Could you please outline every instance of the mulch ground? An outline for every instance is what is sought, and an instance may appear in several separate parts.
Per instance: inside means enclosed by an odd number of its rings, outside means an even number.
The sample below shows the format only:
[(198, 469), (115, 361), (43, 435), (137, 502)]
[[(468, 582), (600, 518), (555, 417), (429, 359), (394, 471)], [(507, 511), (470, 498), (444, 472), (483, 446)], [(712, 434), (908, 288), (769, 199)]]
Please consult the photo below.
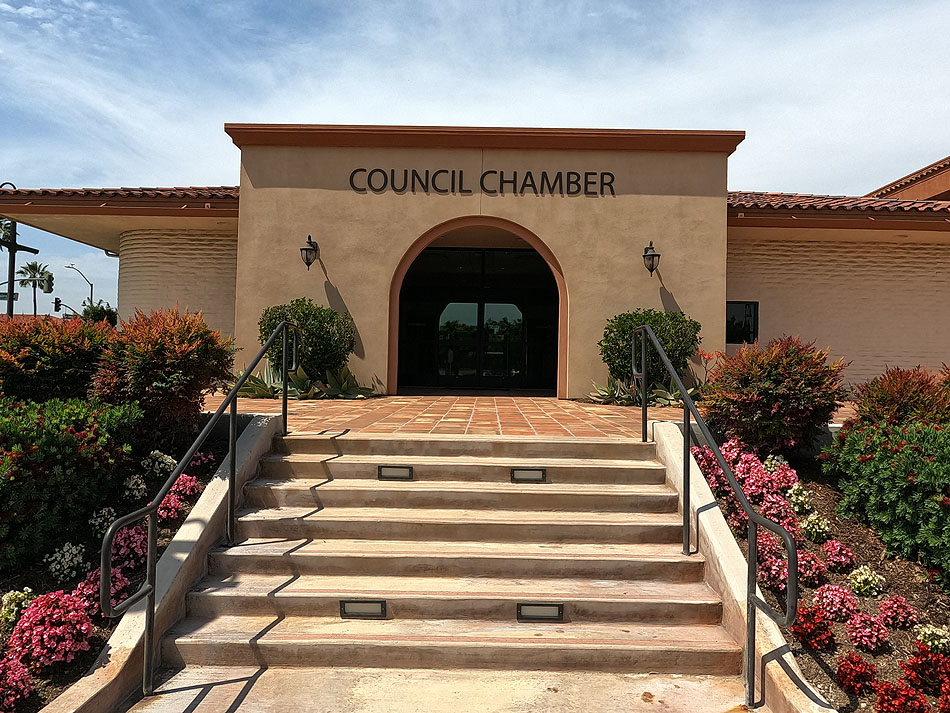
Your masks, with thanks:
[[(796, 464), (800, 480), (810, 492), (813, 509), (831, 522), (831, 539), (838, 539), (853, 550), (858, 566), (866, 564), (885, 577), (887, 585), (883, 594), (878, 598), (858, 597), (861, 612), (877, 615), (878, 602), (885, 596), (901, 595), (920, 613), (921, 623), (944, 625), (950, 623), (950, 595), (938, 584), (932, 581), (926, 569), (915, 562), (887, 556), (885, 547), (874, 530), (856, 521), (840, 517), (836, 510), (842, 496), (831, 481), (824, 477), (815, 461)], [(874, 694), (857, 697), (842, 691), (835, 678), (838, 658), (855, 651), (877, 667), (879, 679), (895, 682), (903, 675), (897, 663), (916, 653), (914, 631), (889, 629), (890, 647), (876, 656), (859, 650), (849, 642), (844, 623), (834, 623), (835, 648), (822, 652), (815, 652), (802, 647), (788, 631), (784, 632), (803, 674), (840, 711), (874, 710)], [(824, 582), (847, 586), (847, 574), (829, 573)], [(811, 605), (814, 588), (800, 586), (800, 603)], [(777, 597), (768, 591), (765, 596), (779, 611), (784, 608), (784, 593)], [(820, 556), (820, 546), (808, 541), (804, 548)]]

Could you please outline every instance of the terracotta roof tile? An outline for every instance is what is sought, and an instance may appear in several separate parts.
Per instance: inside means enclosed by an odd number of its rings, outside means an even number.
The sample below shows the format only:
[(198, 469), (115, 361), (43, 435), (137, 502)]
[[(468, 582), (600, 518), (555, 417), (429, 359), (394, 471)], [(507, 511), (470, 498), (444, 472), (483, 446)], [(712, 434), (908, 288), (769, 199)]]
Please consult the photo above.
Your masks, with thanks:
[(729, 208), (733, 210), (762, 210), (775, 209), (782, 210), (860, 212), (946, 214), (950, 215), (950, 201), (913, 200), (866, 197), (834, 196), (788, 193), (755, 192), (733, 191), (728, 194)]
[(217, 200), (238, 198), (238, 186), (197, 187), (131, 187), (109, 188), (19, 189), (1, 189), (0, 193), (7, 196), (40, 197), (91, 198), (113, 199), (117, 198), (138, 199), (162, 198), (175, 199), (213, 199)]
[(950, 156), (949, 156), (888, 184), (867, 194), (867, 197), (882, 197), (900, 190), (929, 176), (950, 169)]

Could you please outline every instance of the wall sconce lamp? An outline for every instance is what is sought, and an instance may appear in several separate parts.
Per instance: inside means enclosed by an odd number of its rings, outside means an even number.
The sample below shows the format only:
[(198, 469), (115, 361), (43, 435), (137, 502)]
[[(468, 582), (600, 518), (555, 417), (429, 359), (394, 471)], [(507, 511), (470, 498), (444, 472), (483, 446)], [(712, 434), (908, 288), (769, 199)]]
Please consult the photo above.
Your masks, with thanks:
[(313, 241), (311, 235), (308, 235), (306, 246), (300, 248), (301, 258), (309, 271), (311, 266), (319, 257), (319, 245)]
[(661, 254), (655, 251), (652, 239), (648, 246), (644, 248), (643, 257), (643, 261), (646, 268), (649, 272), (651, 276), (658, 267), (660, 260)]

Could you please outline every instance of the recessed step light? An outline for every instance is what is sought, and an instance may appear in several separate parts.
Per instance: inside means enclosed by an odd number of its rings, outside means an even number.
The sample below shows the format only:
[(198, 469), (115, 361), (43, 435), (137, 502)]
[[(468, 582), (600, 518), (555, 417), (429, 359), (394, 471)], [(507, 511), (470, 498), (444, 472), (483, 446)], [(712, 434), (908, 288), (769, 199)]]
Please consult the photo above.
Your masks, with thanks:
[(341, 618), (358, 619), (382, 619), (386, 618), (386, 600), (340, 600), (340, 614)]
[(510, 472), (511, 476), (511, 482), (518, 483), (542, 483), (546, 482), (546, 468), (512, 468)]
[(563, 603), (517, 603), (517, 619), (520, 621), (555, 621), (559, 622), (563, 621), (564, 609)]
[(379, 480), (389, 480), (408, 481), (413, 480), (413, 466), (389, 466), (379, 465), (377, 473)]

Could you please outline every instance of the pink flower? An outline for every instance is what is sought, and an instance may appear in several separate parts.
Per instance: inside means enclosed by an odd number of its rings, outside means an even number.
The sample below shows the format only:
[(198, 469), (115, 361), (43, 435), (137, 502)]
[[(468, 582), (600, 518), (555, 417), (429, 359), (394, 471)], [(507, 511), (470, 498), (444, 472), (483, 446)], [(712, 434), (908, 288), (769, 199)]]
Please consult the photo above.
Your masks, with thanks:
[(858, 612), (846, 623), (846, 627), (848, 638), (854, 645), (871, 653), (876, 653), (883, 649), (889, 642), (889, 636), (886, 628), (879, 618)]
[(830, 570), (836, 572), (845, 572), (851, 569), (855, 563), (855, 557), (851, 549), (846, 546), (838, 540), (828, 540), (822, 545), (821, 550), (825, 556)]
[(879, 605), (879, 618), (884, 625), (890, 628), (895, 628), (906, 629), (919, 622), (918, 612), (909, 605), (905, 597), (898, 595), (891, 595), (882, 600)]
[(185, 503), (180, 498), (175, 492), (169, 492), (165, 497), (159, 506), (157, 512), (159, 520), (162, 521), (177, 520), (183, 513)]
[(88, 602), (78, 597), (60, 590), (39, 596), (26, 608), (15, 626), (8, 642), (8, 650), (15, 659), (30, 668), (38, 670), (57, 662), (71, 662), (78, 652), (90, 649), (89, 639), (92, 634), (92, 622), (86, 611)]
[(832, 584), (827, 584), (818, 588), (815, 593), (814, 601), (816, 605), (822, 608), (829, 617), (838, 621), (847, 621), (858, 611), (858, 600), (849, 588)]
[[(97, 568), (88, 573), (84, 580), (77, 585), (72, 594), (80, 598), (87, 603), (87, 612), (91, 617), (100, 614), (100, 588), (101, 568)], [(121, 569), (115, 567), (112, 571), (112, 578), (110, 591), (112, 607), (119, 603), (121, 595), (127, 593), (130, 583), (129, 579), (123, 574)]]
[(191, 496), (197, 494), (200, 490), (200, 486), (196, 478), (186, 474), (181, 474), (171, 489), (171, 492), (181, 496)]
[(134, 569), (145, 562), (147, 555), (147, 532), (145, 528), (140, 526), (122, 528), (117, 532), (113, 542), (112, 555), (112, 561), (113, 567), (128, 570)]
[(26, 667), (12, 656), (0, 659), (0, 712), (11, 713), (16, 710), (16, 701), (28, 698), (33, 693), (33, 684), (32, 679)]

